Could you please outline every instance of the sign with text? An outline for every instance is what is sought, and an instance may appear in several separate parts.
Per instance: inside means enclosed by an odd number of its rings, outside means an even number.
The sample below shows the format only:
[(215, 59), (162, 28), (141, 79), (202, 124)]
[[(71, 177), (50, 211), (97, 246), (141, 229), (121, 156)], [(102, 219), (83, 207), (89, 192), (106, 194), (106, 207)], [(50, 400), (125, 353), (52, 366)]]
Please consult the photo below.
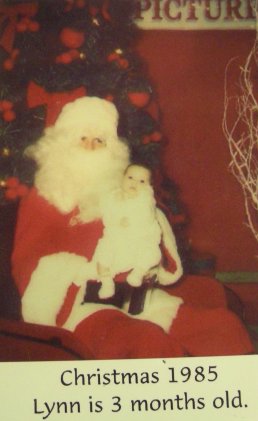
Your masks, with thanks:
[(136, 15), (136, 22), (139, 27), (143, 29), (158, 29), (181, 30), (210, 30), (217, 29), (221, 30), (230, 29), (256, 29), (256, 0), (138, 0), (138, 11)]
[(46, 420), (57, 421), (61, 420), (76, 421), (88, 419), (92, 421), (114, 419), (129, 421), (145, 420), (152, 421), (157, 420), (168, 421), (175, 417), (177, 421), (204, 421), (216, 419), (223, 421), (239, 420), (246, 421), (258, 421), (258, 402), (257, 398), (258, 382), (258, 355), (249, 356), (171, 359), (162, 359), (62, 362), (20, 363), (0, 363), (1, 394), (0, 419), (4, 421), (29, 421)]

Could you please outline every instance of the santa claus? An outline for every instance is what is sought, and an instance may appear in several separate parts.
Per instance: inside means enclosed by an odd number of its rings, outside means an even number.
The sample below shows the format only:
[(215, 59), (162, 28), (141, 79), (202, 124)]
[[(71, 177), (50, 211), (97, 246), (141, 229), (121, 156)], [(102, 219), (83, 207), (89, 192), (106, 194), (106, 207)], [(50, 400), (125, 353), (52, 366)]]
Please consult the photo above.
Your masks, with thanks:
[[(97, 245), (103, 234), (102, 214), (104, 197), (121, 185), (123, 174), (129, 163), (129, 149), (117, 135), (118, 115), (115, 105), (105, 100), (93, 97), (84, 97), (64, 106), (54, 126), (48, 128), (38, 142), (25, 152), (37, 163), (35, 186), (21, 202), (12, 259), (13, 274), (21, 296), (23, 320), (27, 322), (61, 327), (73, 331), (80, 342), (85, 344), (95, 358), (166, 357), (185, 355), (226, 355), (252, 353), (252, 346), (247, 333), (239, 320), (225, 308), (203, 308), (189, 305), (180, 294), (155, 288), (149, 291), (143, 311), (136, 316), (129, 315), (125, 309), (102, 303), (84, 303), (84, 289), (79, 287), (91, 274), (85, 275)], [(159, 268), (157, 272), (159, 284), (170, 285), (182, 277), (182, 268), (173, 233), (164, 214), (159, 217), (163, 242), (172, 263), (170, 270)], [(127, 278), (122, 274), (120, 281)]]

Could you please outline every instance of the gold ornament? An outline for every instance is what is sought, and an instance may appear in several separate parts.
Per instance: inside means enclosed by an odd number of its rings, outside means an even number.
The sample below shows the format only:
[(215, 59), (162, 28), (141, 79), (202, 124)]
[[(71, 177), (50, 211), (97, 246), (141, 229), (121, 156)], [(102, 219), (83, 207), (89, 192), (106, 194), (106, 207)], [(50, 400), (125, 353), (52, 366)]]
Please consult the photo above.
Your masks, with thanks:
[(5, 147), (2, 149), (2, 151), (1, 155), (4, 157), (9, 157), (11, 154), (11, 152), (9, 148)]
[(79, 57), (80, 57), (81, 60), (86, 60), (86, 54), (84, 53), (80, 53)]
[(119, 54), (117, 55), (122, 55), (123, 54), (123, 50), (119, 48), (115, 50), (115, 53)]
[(0, 186), (1, 188), (5, 188), (6, 186), (6, 181), (4, 180), (0, 180)]
[(99, 19), (94, 18), (92, 21), (92, 23), (96, 26), (100, 26), (100, 24), (98, 20)]

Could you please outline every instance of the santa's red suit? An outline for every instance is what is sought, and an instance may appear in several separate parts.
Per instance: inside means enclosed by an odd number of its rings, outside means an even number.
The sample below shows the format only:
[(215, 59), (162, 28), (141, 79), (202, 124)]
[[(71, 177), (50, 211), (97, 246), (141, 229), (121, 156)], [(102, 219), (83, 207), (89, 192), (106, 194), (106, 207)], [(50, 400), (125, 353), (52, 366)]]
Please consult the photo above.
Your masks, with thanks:
[[(114, 105), (102, 99), (85, 97), (65, 105), (53, 127), (49, 128), (38, 142), (29, 149), (28, 153), (36, 162), (38, 167), (35, 177), (35, 186), (21, 202), (19, 212), (12, 261), (13, 275), (21, 296), (22, 316), (25, 322), (59, 327), (73, 332), (80, 348), (84, 346), (96, 358), (170, 357), (188, 355), (196, 356), (246, 354), (252, 352), (253, 348), (246, 330), (237, 317), (226, 309), (226, 302), (222, 286), (212, 279), (191, 277), (182, 278), (182, 270), (174, 236), (166, 217), (160, 211), (159, 220), (165, 247), (170, 256), (170, 268), (166, 270), (160, 265), (157, 272), (158, 282), (164, 286), (148, 291), (143, 311), (135, 316), (129, 315), (126, 310), (102, 303), (82, 303), (84, 295), (83, 280), (89, 279), (87, 269), (103, 230), (100, 199), (120, 185), (122, 175), (128, 163), (128, 147), (117, 137), (118, 114)], [(176, 286), (165, 286), (177, 282)]]
[[(223, 289), (216, 281), (203, 277), (188, 276), (179, 281), (177, 285), (166, 288), (166, 294), (157, 289), (149, 308), (141, 316), (133, 317), (112, 306), (88, 303), (80, 306), (78, 315), (73, 315), (75, 302), (79, 289), (72, 281), (66, 287), (65, 296), (60, 298), (54, 323), (61, 328), (71, 329), (80, 342), (85, 344), (96, 359), (114, 358), (169, 357), (188, 355), (199, 356), (245, 354), (253, 352), (253, 348), (246, 330), (240, 321), (234, 314), (227, 310)], [(62, 214), (37, 193), (34, 187), (27, 197), (23, 198), (19, 212), (14, 250), (12, 258), (13, 272), (20, 294), (23, 296), (37, 268), (38, 263), (43, 256), (57, 256), (62, 255), (76, 257), (80, 256), (91, 260), (98, 240), (102, 234), (103, 227), (101, 221), (74, 225), (69, 224), (73, 213)], [(45, 277), (49, 296), (53, 295), (54, 285), (51, 289), (51, 280), (46, 272)], [(46, 296), (39, 296), (34, 304), (35, 309), (40, 308), (42, 301), (47, 306)], [(160, 320), (158, 315), (163, 312), (164, 320)], [(41, 323), (36, 318), (35, 323)], [(180, 296), (183, 300), (175, 298)]]

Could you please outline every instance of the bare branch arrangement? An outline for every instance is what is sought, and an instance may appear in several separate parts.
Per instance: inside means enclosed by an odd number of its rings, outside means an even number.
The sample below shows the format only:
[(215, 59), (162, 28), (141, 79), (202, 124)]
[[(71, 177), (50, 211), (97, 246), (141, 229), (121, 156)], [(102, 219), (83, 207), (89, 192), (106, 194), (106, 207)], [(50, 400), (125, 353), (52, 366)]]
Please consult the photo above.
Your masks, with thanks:
[(245, 209), (247, 220), (247, 224), (258, 242), (258, 31), (256, 31), (256, 38), (253, 46), (244, 64), (240, 69), (239, 82), (237, 93), (233, 95), (229, 95), (228, 76), (228, 70), (232, 60), (227, 67), (225, 82), (225, 97), (223, 123), (223, 128), (228, 144), (231, 156), (231, 161), (228, 167), (240, 184), (244, 195)]

